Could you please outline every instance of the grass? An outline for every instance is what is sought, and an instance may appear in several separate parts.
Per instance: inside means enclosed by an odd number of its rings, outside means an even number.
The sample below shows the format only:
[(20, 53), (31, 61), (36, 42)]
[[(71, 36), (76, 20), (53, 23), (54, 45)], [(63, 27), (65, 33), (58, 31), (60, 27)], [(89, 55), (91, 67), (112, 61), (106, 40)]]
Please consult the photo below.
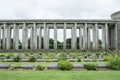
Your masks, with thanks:
[(21, 70), (16, 71), (12, 71), (0, 70), (0, 80), (120, 80), (120, 72), (118, 71), (28, 71), (30, 70), (26, 71), (19, 71)]

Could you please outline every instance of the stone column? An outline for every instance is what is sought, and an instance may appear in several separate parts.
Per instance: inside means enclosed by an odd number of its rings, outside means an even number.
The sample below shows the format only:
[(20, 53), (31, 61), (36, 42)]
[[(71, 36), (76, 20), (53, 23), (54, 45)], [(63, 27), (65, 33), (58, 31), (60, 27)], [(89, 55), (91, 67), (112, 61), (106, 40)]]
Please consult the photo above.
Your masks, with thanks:
[(95, 40), (96, 44), (95, 43), (96, 47), (96, 49), (97, 51), (99, 47), (98, 43), (99, 41), (98, 37), (99, 33), (98, 35), (98, 27), (96, 22), (95, 25), (95, 36), (96, 40), (95, 38), (96, 42)]
[(106, 44), (105, 42), (106, 47), (106, 51), (107, 50), (109, 49), (109, 45), (108, 38), (109, 40), (108, 31), (108, 25), (109, 24), (105, 23), (105, 29), (106, 33), (105, 31), (106, 39)]
[(115, 49), (118, 50), (118, 38), (117, 35), (118, 37), (117, 26), (117, 22), (115, 25)]
[(92, 31), (93, 36), (92, 43), (93, 50), (95, 50), (96, 46), (96, 39), (95, 41), (96, 37), (95, 34), (96, 36), (95, 30), (95, 26), (93, 26)]
[(83, 49), (86, 50), (87, 50), (87, 23), (85, 23), (83, 30)]
[(17, 24), (13, 23), (13, 49), (16, 50), (16, 45), (15, 47), (16, 39), (16, 25)]
[(25, 50), (26, 49), (25, 46), (25, 36), (26, 38), (25, 33), (25, 23), (23, 23), (22, 32), (22, 49)]
[(82, 45), (82, 28), (80, 26), (79, 31), (79, 48), (81, 51), (83, 46)]
[(91, 38), (90, 27), (88, 27), (88, 48), (90, 51), (91, 47)]
[(19, 26), (17, 26), (14, 22), (13, 27), (14, 29), (13, 36), (14, 34), (13, 39), (13, 46), (14, 50), (18, 50), (19, 37)]
[(56, 23), (54, 23), (54, 49), (57, 49), (57, 30)]
[(37, 26), (34, 22), (34, 40), (33, 41), (34, 45), (34, 49), (37, 50)]
[(73, 26), (71, 29), (71, 48), (73, 51)]
[(28, 28), (24, 22), (23, 24), (22, 37), (22, 48), (23, 50), (27, 50), (28, 48)]
[(42, 30), (40, 26), (39, 29), (39, 49), (41, 49), (41, 45), (42, 41), (41, 43), (42, 39)]
[(13, 47), (12, 38), (12, 30), (13, 26), (11, 26), (10, 29), (10, 49), (13, 49), (12, 45)]
[(34, 35), (33, 31), (34, 33), (33, 29), (34, 31), (33, 27), (34, 27), (34, 23), (32, 27), (31, 25), (30, 30), (30, 49), (33, 50), (34, 50), (33, 41), (34, 37), (33, 33)]
[(3, 50), (5, 50), (6, 44), (6, 23), (4, 23), (3, 26)]
[(102, 26), (102, 49), (105, 50), (105, 28), (106, 27)]
[(43, 46), (44, 44), (44, 49), (47, 49), (47, 30), (46, 23), (43, 24), (44, 28), (44, 43)]
[(1, 38), (2, 40), (1, 35), (1, 28), (2, 26), (0, 24), (0, 51), (1, 49)]
[(75, 50), (76, 48), (76, 29), (77, 25), (76, 22), (74, 27), (72, 27), (72, 49)]
[(20, 49), (19, 48), (18, 46), (19, 42), (19, 26), (17, 24), (16, 29), (16, 39), (15, 43), (16, 41), (15, 46), (16, 50)]
[(63, 49), (66, 50), (66, 23), (64, 23), (64, 35), (63, 33), (64, 37), (63, 35), (64, 39)]
[(46, 37), (47, 41), (47, 49), (49, 49), (49, 25), (47, 28), (47, 39)]
[(10, 25), (6, 27), (7, 31), (6, 35), (7, 33), (6, 42), (6, 49), (9, 50), (10, 50), (10, 40), (11, 42), (10, 37)]

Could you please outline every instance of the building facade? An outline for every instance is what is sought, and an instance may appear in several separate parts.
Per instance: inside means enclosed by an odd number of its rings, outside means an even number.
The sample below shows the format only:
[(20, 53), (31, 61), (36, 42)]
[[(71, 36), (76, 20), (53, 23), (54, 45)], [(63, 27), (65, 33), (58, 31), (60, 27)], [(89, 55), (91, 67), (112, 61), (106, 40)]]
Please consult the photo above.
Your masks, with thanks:
[[(107, 50), (111, 49), (120, 50), (120, 12), (116, 12), (111, 15), (111, 19), (107, 20), (97, 20), (99, 19), (89, 20), (71, 19), (58, 19), (60, 20), (55, 19), (47, 20), (48, 19), (40, 20), (0, 20), (0, 51), (41, 51), (57, 51), (58, 49), (57, 45), (58, 47), (57, 38), (60, 36), (58, 35), (63, 35), (63, 49), (60, 49), (65, 51), (70, 50), (76, 51), (77, 50), (79, 51), (88, 50), (92, 51), (91, 50), (95, 51), (102, 50)], [(67, 28), (71, 30), (71, 48), (69, 49), (66, 48), (67, 43), (66, 42), (67, 37), (66, 32)], [(50, 29), (53, 29), (54, 44), (52, 49), (50, 49), (49, 39), (50, 33)], [(60, 29), (63, 29), (63, 34), (58, 34), (58, 32), (56, 32)], [(79, 38), (78, 41), (80, 43), (77, 43), (77, 38)]]

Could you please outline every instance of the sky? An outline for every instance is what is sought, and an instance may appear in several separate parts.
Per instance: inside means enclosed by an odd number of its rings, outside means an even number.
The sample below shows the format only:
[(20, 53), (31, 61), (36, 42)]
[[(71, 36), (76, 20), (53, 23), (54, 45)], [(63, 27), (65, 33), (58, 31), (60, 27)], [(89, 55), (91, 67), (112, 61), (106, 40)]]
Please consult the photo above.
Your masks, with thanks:
[(120, 0), (0, 0), (0, 19), (110, 19), (110, 16), (113, 12), (118, 11), (119, 11), (120, 7)]
[[(111, 18), (110, 15), (115, 12), (120, 10), (120, 0), (0, 0), (0, 19), (109, 19)], [(62, 31), (58, 31), (58, 34), (62, 33), (60, 32)], [(70, 36), (69, 34), (69, 30), (68, 32), (68, 36)], [(59, 37), (61, 40), (62, 35), (61, 37)], [(49, 35), (52, 36), (54, 35)]]

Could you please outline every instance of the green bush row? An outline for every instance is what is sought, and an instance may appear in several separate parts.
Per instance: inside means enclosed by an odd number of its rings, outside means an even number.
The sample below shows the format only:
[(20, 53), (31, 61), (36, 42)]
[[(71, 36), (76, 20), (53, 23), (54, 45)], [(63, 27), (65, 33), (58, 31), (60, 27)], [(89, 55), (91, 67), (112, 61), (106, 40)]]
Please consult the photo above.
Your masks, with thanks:
[(69, 70), (73, 69), (73, 66), (71, 62), (67, 60), (60, 60), (57, 65), (58, 69), (65, 70)]
[(109, 63), (109, 67), (114, 70), (120, 70), (120, 57), (112, 57), (114, 58), (110, 60)]
[(84, 64), (84, 68), (88, 70), (96, 70), (97, 68), (98, 67), (94, 64)]

